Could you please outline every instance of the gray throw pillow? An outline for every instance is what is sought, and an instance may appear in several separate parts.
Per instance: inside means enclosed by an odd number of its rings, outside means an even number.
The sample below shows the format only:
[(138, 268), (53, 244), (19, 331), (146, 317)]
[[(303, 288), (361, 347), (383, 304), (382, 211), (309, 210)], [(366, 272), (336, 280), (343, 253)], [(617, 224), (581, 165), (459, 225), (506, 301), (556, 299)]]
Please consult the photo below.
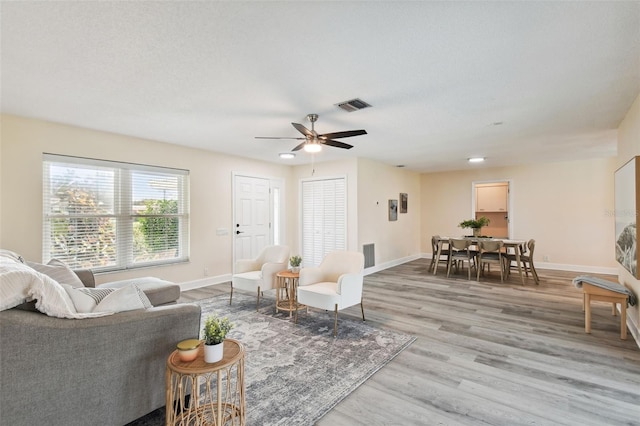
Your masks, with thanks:
[(33, 262), (27, 262), (27, 265), (35, 270), (48, 276), (60, 284), (67, 284), (75, 288), (84, 287), (84, 285), (75, 273), (63, 261), (56, 259), (51, 259), (46, 265)]

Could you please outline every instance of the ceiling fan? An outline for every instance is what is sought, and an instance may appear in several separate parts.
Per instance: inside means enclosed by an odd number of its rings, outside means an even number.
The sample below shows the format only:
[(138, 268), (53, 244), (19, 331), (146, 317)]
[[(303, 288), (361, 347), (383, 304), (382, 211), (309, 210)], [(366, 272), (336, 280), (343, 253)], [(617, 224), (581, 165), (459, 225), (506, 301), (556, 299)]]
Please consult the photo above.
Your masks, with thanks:
[(355, 130), (318, 134), (314, 128), (314, 124), (318, 119), (318, 114), (308, 114), (307, 117), (311, 123), (311, 130), (298, 123), (291, 123), (295, 129), (299, 131), (305, 137), (256, 137), (256, 139), (292, 139), (305, 141), (294, 147), (292, 151), (297, 151), (303, 148), (305, 151), (313, 153), (320, 152), (323, 144), (344, 149), (349, 149), (354, 146), (333, 139), (343, 138), (367, 134), (366, 130)]

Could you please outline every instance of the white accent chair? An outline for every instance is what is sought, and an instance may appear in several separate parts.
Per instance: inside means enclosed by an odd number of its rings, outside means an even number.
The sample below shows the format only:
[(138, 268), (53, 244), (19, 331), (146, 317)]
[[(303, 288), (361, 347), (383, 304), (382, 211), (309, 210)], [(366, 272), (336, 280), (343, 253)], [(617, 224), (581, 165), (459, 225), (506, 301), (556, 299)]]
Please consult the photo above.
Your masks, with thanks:
[[(334, 325), (334, 337), (337, 336), (337, 327), (338, 311), (357, 304), (361, 304), (362, 319), (365, 320), (362, 302), (364, 269), (364, 256), (361, 252), (335, 251), (327, 254), (319, 266), (302, 268), (300, 272), (297, 298), (299, 303), (311, 307), (328, 310), (333, 310), (335, 314)], [(297, 322), (297, 309), (294, 322)]]
[(260, 298), (263, 291), (276, 288), (276, 274), (281, 271), (286, 270), (288, 266), (289, 256), (289, 247), (280, 245), (266, 246), (256, 259), (242, 259), (235, 262), (231, 283), (230, 305), (232, 302), (234, 288), (257, 293), (257, 300), (256, 311), (259, 311)]

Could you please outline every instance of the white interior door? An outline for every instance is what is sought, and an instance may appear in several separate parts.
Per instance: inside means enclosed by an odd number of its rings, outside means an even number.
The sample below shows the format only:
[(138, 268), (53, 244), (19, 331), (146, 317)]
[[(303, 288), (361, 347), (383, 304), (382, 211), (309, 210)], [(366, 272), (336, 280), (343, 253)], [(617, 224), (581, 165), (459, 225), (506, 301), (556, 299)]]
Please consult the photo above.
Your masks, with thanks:
[(235, 195), (235, 220), (233, 232), (234, 236), (235, 259), (247, 259), (256, 257), (265, 246), (270, 245), (272, 240), (270, 222), (270, 183), (268, 179), (236, 175), (234, 181)]

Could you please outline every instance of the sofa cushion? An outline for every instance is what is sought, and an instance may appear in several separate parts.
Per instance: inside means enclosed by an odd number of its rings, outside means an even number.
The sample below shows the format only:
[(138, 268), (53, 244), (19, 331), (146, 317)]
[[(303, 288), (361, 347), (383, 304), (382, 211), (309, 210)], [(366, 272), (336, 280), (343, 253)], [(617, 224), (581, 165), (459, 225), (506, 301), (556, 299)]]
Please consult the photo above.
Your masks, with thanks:
[(73, 302), (78, 313), (113, 312), (120, 312), (139, 309), (147, 309), (153, 307), (146, 295), (137, 286), (133, 285), (117, 289), (111, 288), (74, 288), (66, 284), (62, 284)]
[(131, 285), (135, 285), (143, 291), (153, 306), (157, 306), (176, 302), (180, 296), (181, 291), (180, 286), (172, 282), (153, 277), (145, 277), (141, 278), (137, 278), (100, 284), (97, 288), (123, 288)]
[(104, 289), (88, 288), (76, 288), (66, 284), (61, 284), (66, 290), (74, 305), (77, 312), (84, 313), (92, 312), (101, 301), (111, 293), (117, 289), (102, 288)]
[(27, 265), (28, 265), (35, 270), (48, 276), (60, 284), (67, 284), (73, 287), (84, 287), (83, 283), (73, 271), (73, 270), (66, 265), (63, 261), (56, 259), (51, 259), (46, 265), (27, 261)]
[(130, 285), (132, 286), (116, 289), (105, 297), (96, 307), (92, 312), (120, 312), (141, 309), (148, 309), (152, 307), (152, 305), (143, 291), (136, 285)]

